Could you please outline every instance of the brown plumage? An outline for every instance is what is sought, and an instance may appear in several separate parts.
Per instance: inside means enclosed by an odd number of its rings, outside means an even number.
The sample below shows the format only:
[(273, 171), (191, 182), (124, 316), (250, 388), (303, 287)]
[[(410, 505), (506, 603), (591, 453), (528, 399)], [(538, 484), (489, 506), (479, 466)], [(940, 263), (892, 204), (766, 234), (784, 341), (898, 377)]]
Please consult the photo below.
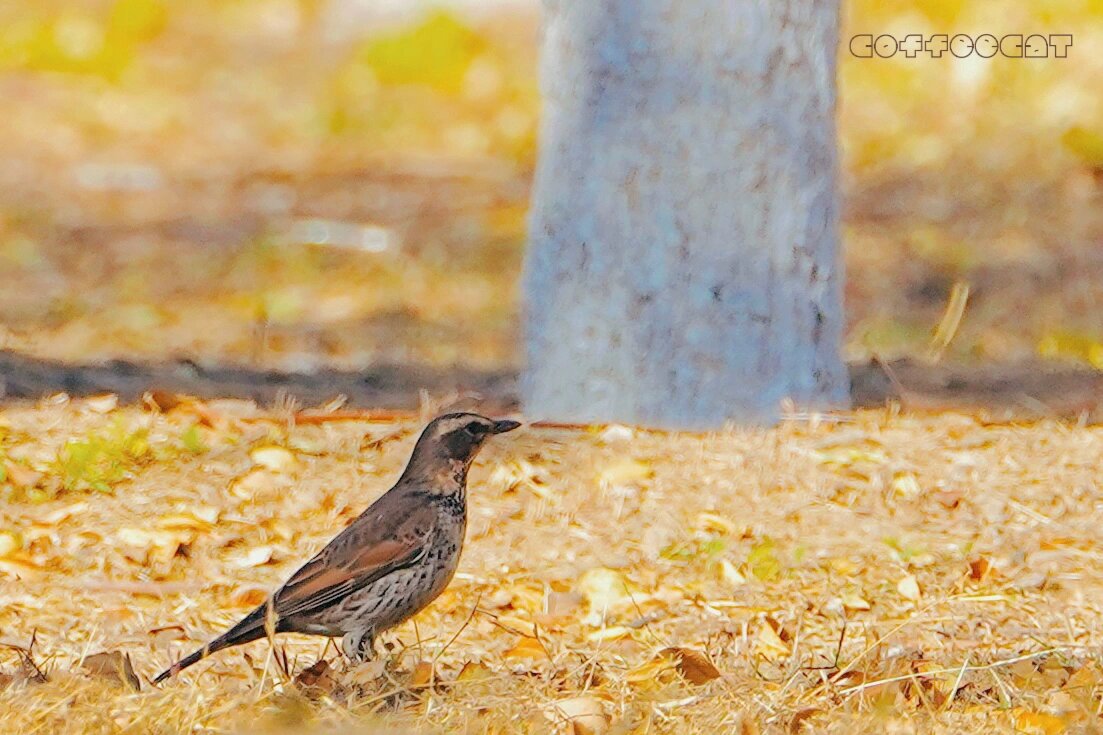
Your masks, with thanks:
[(435, 599), (450, 582), (458, 563), (466, 525), (466, 479), (469, 466), (487, 437), (519, 427), (517, 421), (496, 421), (472, 413), (455, 413), (438, 417), (425, 428), (399, 481), (292, 576), (271, 598), (213, 641), (174, 664), (153, 681), (159, 682), (219, 650), (263, 638), (270, 632), (296, 632), (342, 638), (342, 650), (355, 662), (371, 657), (375, 635), (408, 619)]

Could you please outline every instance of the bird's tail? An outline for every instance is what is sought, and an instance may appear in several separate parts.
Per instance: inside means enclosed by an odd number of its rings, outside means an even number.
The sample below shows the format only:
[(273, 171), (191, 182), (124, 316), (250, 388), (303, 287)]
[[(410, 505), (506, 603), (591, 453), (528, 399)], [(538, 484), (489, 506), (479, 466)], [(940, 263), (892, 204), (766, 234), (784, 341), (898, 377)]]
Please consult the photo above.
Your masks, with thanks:
[(261, 605), (226, 632), (199, 649), (178, 661), (161, 673), (152, 681), (156, 684), (165, 680), (212, 654), (223, 649), (257, 640), (266, 636), (267, 632), (265, 622), (268, 611), (268, 605)]

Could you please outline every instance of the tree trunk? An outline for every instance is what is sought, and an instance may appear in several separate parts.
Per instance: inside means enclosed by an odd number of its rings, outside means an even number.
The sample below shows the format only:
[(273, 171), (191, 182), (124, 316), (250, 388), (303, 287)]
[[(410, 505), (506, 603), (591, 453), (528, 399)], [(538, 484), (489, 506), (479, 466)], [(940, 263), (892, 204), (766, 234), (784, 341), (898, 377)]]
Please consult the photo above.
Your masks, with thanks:
[(547, 0), (541, 74), (545, 100), (541, 150), (535, 184), (526, 275), (528, 364), (521, 388), (529, 416), (578, 421), (619, 421), (682, 428), (713, 428), (727, 421), (776, 421), (783, 398), (807, 408), (838, 407), (847, 403), (847, 374), (838, 353), (842, 330), (841, 265), (837, 257), (834, 104), (838, 4), (832, 0)]

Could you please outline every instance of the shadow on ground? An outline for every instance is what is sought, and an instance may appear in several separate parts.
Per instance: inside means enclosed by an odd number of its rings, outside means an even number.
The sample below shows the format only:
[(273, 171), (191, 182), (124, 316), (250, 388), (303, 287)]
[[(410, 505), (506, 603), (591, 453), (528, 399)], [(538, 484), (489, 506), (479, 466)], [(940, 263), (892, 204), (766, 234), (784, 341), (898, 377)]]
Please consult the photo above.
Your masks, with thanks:
[[(142, 363), (117, 360), (98, 364), (77, 365), (32, 357), (9, 351), (0, 351), (0, 398), (31, 399), (62, 392), (77, 396), (116, 392), (124, 401), (137, 401), (146, 391), (167, 391), (207, 398), (243, 398), (267, 405), (289, 396), (308, 406), (318, 405), (344, 394), (352, 406), (402, 410), (417, 408), (422, 395), (478, 397), (483, 405), (508, 410), (518, 407), (517, 375), (510, 371), (482, 371), (459, 368), (445, 370), (415, 365), (376, 365), (363, 371), (322, 370), (310, 374), (261, 370), (230, 366), (205, 366), (189, 361)], [(1103, 373), (1070, 366), (1036, 362), (977, 367), (927, 364), (916, 360), (903, 359), (891, 362), (874, 361), (850, 365), (853, 403), (857, 408), (874, 408), (896, 401), (906, 410), (983, 410), (994, 420), (1024, 420), (1050, 417), (1098, 421), (1103, 397)]]

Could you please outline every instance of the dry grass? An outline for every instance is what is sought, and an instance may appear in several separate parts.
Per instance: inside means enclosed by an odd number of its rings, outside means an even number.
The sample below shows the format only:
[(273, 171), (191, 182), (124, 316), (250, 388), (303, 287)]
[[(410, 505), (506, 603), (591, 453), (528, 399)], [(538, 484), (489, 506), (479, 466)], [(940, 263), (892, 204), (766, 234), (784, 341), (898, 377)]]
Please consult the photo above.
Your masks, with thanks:
[[(792, 420), (773, 430), (733, 430), (701, 436), (530, 428), (487, 448), (473, 473), (469, 533), (460, 573), (439, 602), (391, 635), (387, 666), (350, 671), (320, 639), (279, 637), (275, 657), (267, 641), (223, 652), (157, 690), (147, 678), (242, 614), (390, 484), (405, 460), (419, 422), (338, 422), (290, 428), (280, 414), (261, 414), (245, 404), (212, 404), (205, 416), (215, 428), (191, 429), (199, 414), (185, 408), (164, 416), (110, 407), (110, 403), (61, 401), (0, 411), (10, 501), (0, 508), (0, 542), (16, 531), (20, 547), (0, 556), (0, 641), (27, 647), (49, 681), (24, 681), (18, 651), (0, 651), (0, 670), (16, 678), (0, 694), (7, 732), (241, 732), (318, 727), (326, 731), (541, 732), (565, 729), (554, 714), (599, 709), (575, 731), (654, 732), (1098, 732), (1101, 685), (1098, 534), (1100, 429), (1059, 424), (993, 425), (963, 415), (915, 416), (875, 410), (816, 425)], [(96, 436), (116, 423), (147, 430), (153, 461), (133, 465), (108, 494), (60, 493), (55, 460), (68, 438)], [(81, 659), (101, 651), (126, 651), (143, 681), (141, 692), (83, 671)], [(662, 650), (672, 646), (704, 651), (722, 675), (699, 685), (685, 680)], [(285, 653), (294, 674), (326, 655), (339, 673), (310, 692), (288, 681), (277, 660)], [(288, 449), (258, 454), (261, 445)]]

